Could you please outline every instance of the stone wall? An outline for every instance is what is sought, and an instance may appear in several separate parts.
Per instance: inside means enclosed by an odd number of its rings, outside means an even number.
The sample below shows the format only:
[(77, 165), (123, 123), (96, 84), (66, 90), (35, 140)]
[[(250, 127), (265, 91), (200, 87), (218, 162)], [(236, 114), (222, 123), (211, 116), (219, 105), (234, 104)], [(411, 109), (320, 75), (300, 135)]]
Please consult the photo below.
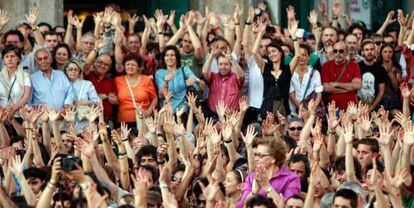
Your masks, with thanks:
[(46, 22), (54, 26), (63, 24), (63, 6), (64, 0), (0, 0), (0, 8), (7, 11), (10, 19), (8, 24), (5, 29), (6, 30), (11, 28), (12, 26), (25, 19), (25, 14), (27, 14), (32, 7), (37, 7), (39, 10), (39, 14), (37, 22)]

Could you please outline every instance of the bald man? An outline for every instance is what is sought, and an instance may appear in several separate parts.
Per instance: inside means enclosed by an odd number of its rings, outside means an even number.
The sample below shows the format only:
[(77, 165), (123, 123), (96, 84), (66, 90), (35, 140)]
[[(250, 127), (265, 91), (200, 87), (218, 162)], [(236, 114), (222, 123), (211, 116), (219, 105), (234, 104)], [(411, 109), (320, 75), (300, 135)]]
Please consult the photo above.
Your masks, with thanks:
[(346, 109), (349, 101), (357, 103), (356, 93), (361, 87), (361, 76), (359, 67), (357, 63), (353, 61), (349, 61), (346, 59), (348, 52), (347, 46), (344, 41), (339, 41), (333, 45), (333, 60), (327, 61), (322, 67), (321, 78), (324, 88), (326, 99), (329, 102), (335, 101), (338, 108), (341, 109)]

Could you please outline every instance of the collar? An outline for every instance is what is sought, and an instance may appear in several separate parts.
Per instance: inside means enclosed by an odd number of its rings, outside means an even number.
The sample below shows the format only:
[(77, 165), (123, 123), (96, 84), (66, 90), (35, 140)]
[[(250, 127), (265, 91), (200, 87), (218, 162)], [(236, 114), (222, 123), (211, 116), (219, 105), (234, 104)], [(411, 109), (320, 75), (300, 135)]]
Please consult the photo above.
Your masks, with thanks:
[(271, 179), (280, 177), (285, 176), (289, 176), (291, 174), (286, 168), (284, 165), (282, 165), (277, 173), (274, 174)]

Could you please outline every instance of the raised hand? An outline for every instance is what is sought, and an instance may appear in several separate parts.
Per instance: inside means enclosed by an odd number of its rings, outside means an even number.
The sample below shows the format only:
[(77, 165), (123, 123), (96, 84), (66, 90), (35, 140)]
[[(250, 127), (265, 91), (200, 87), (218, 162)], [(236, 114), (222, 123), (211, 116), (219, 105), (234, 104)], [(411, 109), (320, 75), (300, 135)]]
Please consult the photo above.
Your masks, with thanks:
[(233, 20), (236, 25), (239, 24), (240, 24), (240, 22), (243, 12), (243, 10), (241, 9), (239, 4), (236, 4), (234, 7), (234, 9)]
[(27, 15), (25, 15), (26, 20), (32, 27), (36, 26), (36, 22), (38, 15), (38, 8), (34, 7), (33, 8), (32, 7)]
[(135, 14), (132, 16), (129, 14), (128, 15), (128, 22), (130, 27), (133, 27), (128, 29), (133, 30), (134, 28), (134, 27), (138, 21), (139, 20), (139, 16)]
[(175, 12), (175, 10), (171, 10), (170, 13), (169, 18), (168, 16), (167, 24), (170, 26), (174, 26)]
[(270, 178), (268, 176), (267, 172), (268, 170), (262, 165), (260, 164), (256, 166), (256, 172), (255, 179), (257, 183), (260, 187), (265, 188), (269, 186), (269, 182)]
[(71, 107), (66, 107), (62, 113), (61, 114), (66, 121), (69, 122), (74, 122), (75, 120), (75, 106)]
[(338, 18), (338, 17), (340, 13), (341, 6), (339, 2), (336, 1), (333, 6), (332, 12), (333, 16), (333, 18)]
[(174, 132), (176, 136), (183, 136), (185, 133), (185, 128), (183, 124), (181, 123), (177, 124), (175, 124)]
[(202, 16), (200, 12), (198, 11), (196, 11), (194, 12), (195, 18), (196, 23), (200, 25), (203, 24), (206, 20), (206, 18)]
[(86, 141), (80, 138), (76, 138), (75, 141), (75, 149), (79, 151), (83, 154), (89, 158), (90, 158), (94, 155), (95, 151), (94, 143), (91, 141)]
[(212, 118), (207, 118), (204, 124), (204, 132), (203, 130), (204, 136), (209, 136), (211, 131), (212, 131), (214, 125), (213, 120)]
[(245, 142), (246, 147), (251, 147), (252, 144), (254, 139), (257, 135), (257, 131), (256, 133), (254, 126), (253, 125), (249, 125), (247, 128), (246, 133), (244, 136), (242, 132), (241, 131), (241, 136), (243, 140), (244, 144)]
[(56, 112), (55, 108), (50, 109), (49, 107), (46, 111), (50, 121), (53, 122), (58, 120), (60, 116), (60, 113), (58, 112)]
[(146, 124), (149, 132), (153, 134), (157, 133), (156, 132), (157, 124), (157, 118), (154, 119), (154, 118), (150, 116), (146, 118), (145, 121)]
[(295, 8), (291, 5), (289, 5), (286, 9), (288, 21), (290, 21), (295, 19)]
[(369, 115), (370, 114), (365, 114), (360, 117), (359, 127), (365, 132), (368, 132), (370, 129), (372, 121), (372, 117), (370, 120)]
[(164, 24), (166, 21), (166, 16), (164, 16), (162, 10), (158, 9), (155, 12), (156, 24), (158, 31), (158, 32), (162, 32), (162, 28)]
[(390, 145), (390, 144), (392, 137), (393, 133), (394, 135), (394, 130), (392, 130), (392, 122), (388, 122), (390, 123), (379, 126), (380, 138), (378, 138), (378, 142), (382, 145)]
[(210, 183), (206, 188), (202, 182), (198, 182), (202, 190), (203, 195), (207, 201), (213, 201), (216, 195), (220, 190), (219, 186), (217, 181)]
[(251, 23), (252, 23), (254, 19), (254, 13), (255, 15), (254, 10), (254, 8), (253, 7), (249, 7), (248, 14), (246, 22)]
[(412, 90), (411, 88), (410, 90), (407, 83), (402, 83), (404, 84), (401, 84), (399, 88), (400, 88), (401, 94), (404, 97), (402, 98), (407, 98), (405, 99), (409, 98)]
[(394, 11), (390, 11), (387, 16), (385, 21), (384, 22), (389, 25), (390, 24), (391, 24), (397, 20), (395, 19), (393, 19), (393, 17), (395, 13)]
[(216, 127), (215, 129), (214, 126), (211, 131), (209, 136), (211, 141), (214, 144), (212, 145), (216, 145), (220, 143), (221, 141), (221, 136), (218, 132)]
[(336, 108), (336, 106), (335, 101), (332, 101), (332, 102), (328, 104), (328, 113), (327, 117), (328, 127), (330, 131), (334, 131), (337, 126), (339, 125), (339, 121), (336, 115), (336, 110), (337, 112), (338, 108)]
[[(93, 13), (93, 17), (95, 24), (96, 25), (100, 25), (100, 24), (102, 21), (104, 14), (104, 12), (98, 12), (94, 14)], [(69, 20), (69, 15), (68, 17), (68, 22)]]
[(345, 125), (343, 129), (340, 130), (340, 134), (342, 134), (346, 143), (348, 144), (352, 143), (353, 139), (353, 127), (352, 123), (349, 123)]
[(400, 9), (398, 9), (397, 12), (397, 17), (398, 23), (399, 23), (401, 27), (405, 27), (407, 23), (408, 17), (408, 13), (407, 16), (404, 16), (403, 11)]
[(129, 129), (125, 122), (121, 122), (121, 135), (120, 135), (122, 140), (124, 140), (128, 139), (129, 135), (131, 131), (130, 127)]
[(114, 11), (113, 11), (112, 7), (106, 7), (102, 18), (102, 22), (106, 25), (110, 25), (111, 23), (111, 21), (113, 14)]
[(120, 13), (116, 12), (113, 12), (113, 15), (111, 21), (111, 25), (113, 25), (115, 27), (119, 27), (121, 24), (121, 17)]
[(96, 105), (92, 106), (89, 112), (85, 115), (89, 122), (93, 122), (98, 118), (100, 114), (100, 110), (101, 110), (99, 106), (100, 105)]
[(320, 3), (319, 5), (318, 3), (318, 8), (319, 12), (323, 15), (325, 15), (326, 8), (325, 3)]
[(313, 9), (310, 13), (308, 18), (309, 22), (312, 26), (317, 25), (317, 23), (318, 13), (314, 10)]
[(228, 123), (227, 123), (222, 130), (222, 133), (221, 131), (223, 138), (223, 140), (226, 141), (230, 140), (233, 132), (233, 128), (232, 124)]
[(23, 165), (20, 155), (16, 155), (10, 159), (10, 165), (12, 168), (12, 172), (16, 175), (23, 175)]
[(410, 146), (414, 144), (414, 129), (413, 125), (411, 121), (407, 122), (403, 125), (404, 129), (404, 133), (403, 142), (405, 145)]
[(189, 107), (193, 110), (197, 109), (196, 108), (196, 105), (197, 95), (196, 95), (193, 93), (189, 92), (186, 96), (188, 104)]
[(0, 30), (8, 23), (9, 19), (8, 14), (6, 10), (1, 10), (0, 8)]
[(166, 134), (174, 134), (174, 129), (175, 125), (174, 116), (170, 115), (167, 115), (164, 123), (164, 130)]
[(220, 117), (218, 118), (224, 118), (225, 112), (226, 112), (228, 108), (227, 109), (227, 104), (225, 104), (223, 100), (219, 100), (216, 108), (218, 116)]
[(83, 28), (83, 26), (85, 19), (81, 20), (79, 20), (77, 16), (74, 16), (72, 24), (79, 30)]

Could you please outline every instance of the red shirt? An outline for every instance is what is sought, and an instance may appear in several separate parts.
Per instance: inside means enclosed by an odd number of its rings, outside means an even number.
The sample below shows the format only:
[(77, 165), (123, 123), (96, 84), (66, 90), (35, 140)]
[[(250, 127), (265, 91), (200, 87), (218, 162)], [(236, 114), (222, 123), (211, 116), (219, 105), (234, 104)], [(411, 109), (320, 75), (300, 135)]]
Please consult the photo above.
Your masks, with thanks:
[(224, 77), (217, 73), (211, 73), (210, 80), (206, 81), (209, 87), (208, 104), (211, 111), (216, 112), (216, 107), (219, 101), (222, 99), (229, 109), (234, 110), (239, 109), (239, 98), (240, 90), (243, 85), (243, 78), (237, 78), (236, 74), (230, 72), (229, 76)]
[[(104, 94), (109, 95), (107, 94), (112, 93), (117, 94), (117, 88), (113, 79), (108, 77), (104, 77), (103, 79), (99, 80), (98, 77), (94, 71), (91, 72), (84, 78), (92, 82), (98, 94)], [(113, 106), (107, 99), (103, 101), (104, 113), (104, 117), (107, 118), (112, 119), (113, 117)]]
[[(357, 103), (356, 94), (356, 90), (351, 92), (341, 93), (326, 93), (327, 99), (328, 102), (335, 101), (336, 105), (339, 109), (346, 109), (349, 102)], [(332, 60), (325, 63), (322, 67), (321, 75), (321, 79), (322, 83), (334, 82), (337, 78), (342, 70), (343, 64), (337, 65)], [(349, 83), (355, 78), (361, 78), (360, 70), (358, 64), (352, 60), (348, 65), (343, 75), (338, 82), (345, 83)]]

